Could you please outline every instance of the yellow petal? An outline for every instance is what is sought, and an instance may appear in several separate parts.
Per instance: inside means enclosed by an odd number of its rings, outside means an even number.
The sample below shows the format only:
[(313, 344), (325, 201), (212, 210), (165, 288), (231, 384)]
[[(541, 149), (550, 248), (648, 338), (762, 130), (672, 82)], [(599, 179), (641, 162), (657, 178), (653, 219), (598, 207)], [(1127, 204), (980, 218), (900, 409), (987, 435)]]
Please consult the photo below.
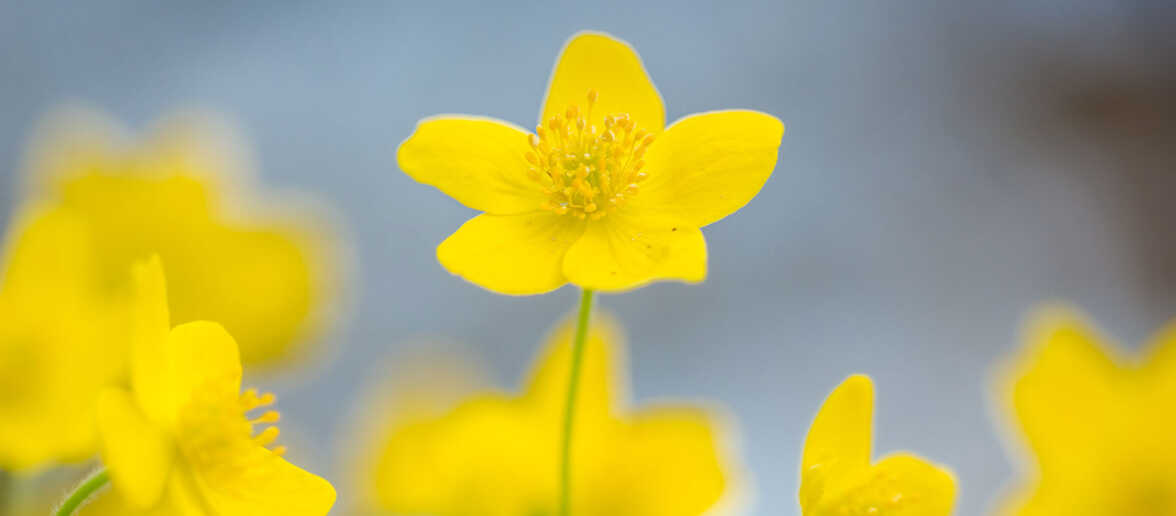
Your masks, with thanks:
[[(1145, 354), (1144, 371), (1155, 384), (1157, 399), (1168, 400), (1176, 400), (1176, 322), (1171, 322), (1150, 341)], [(1176, 415), (1173, 415), (1172, 423), (1176, 425)]]
[(298, 516), (325, 516), (334, 504), (337, 495), (332, 485), (324, 479), (299, 468), (260, 446), (256, 446), (244, 457), (237, 457), (246, 467), (235, 469), (227, 468), (219, 469), (213, 475), (197, 470), (192, 472), (199, 490), (212, 513), (221, 516), (251, 516), (268, 514)]
[(219, 227), (199, 243), (209, 248), (227, 250), (223, 253), (175, 252), (164, 256), (170, 271), (170, 292), (173, 300), (172, 313), (175, 321), (210, 320), (223, 324), (240, 343), (242, 360), (246, 364), (272, 364), (283, 358), (291, 358), (293, 349), (318, 329), (316, 316), (331, 294), (330, 267), (325, 261), (325, 239), (295, 226), (276, 224), (269, 227)]
[(783, 124), (775, 117), (754, 111), (730, 110), (691, 115), (675, 122), (651, 145), (646, 158), (649, 177), (642, 185), (642, 192), (633, 199), (634, 206), (646, 206), (653, 210), (666, 212), (690, 225), (702, 227), (724, 218), (747, 204), (760, 190), (774, 170), (784, 129)]
[(814, 515), (857, 514), (881, 514), (895, 516), (949, 516), (955, 501), (956, 483), (952, 474), (945, 469), (929, 463), (914, 455), (899, 453), (888, 456), (869, 469), (856, 476), (855, 484), (822, 503), (819, 510), (805, 513)]
[(524, 156), (531, 151), (528, 141), (529, 133), (505, 122), (484, 118), (449, 116), (440, 116), (421, 120), (412, 135), (399, 146), (397, 158), (401, 170), (417, 181), (434, 186), (468, 207), (493, 214), (515, 214), (539, 211), (546, 198), (541, 186), (527, 176), (530, 165)]
[(79, 516), (210, 516), (202, 494), (196, 492), (196, 485), (191, 473), (182, 468), (174, 468), (173, 472), (169, 475), (162, 496), (155, 505), (145, 508), (141, 507), (131, 502), (120, 489), (109, 489), (99, 493), (75, 513)]
[(678, 280), (693, 283), (705, 280), (707, 269), (707, 252), (704, 237), (698, 228), (664, 217), (651, 214), (637, 214), (627, 211), (618, 211), (590, 224), (581, 239), (569, 249), (563, 263), (563, 271), (569, 282), (587, 289), (606, 291), (621, 291), (631, 289), (656, 280)]
[(549, 511), (555, 496), (556, 477), (543, 473), (557, 471), (558, 420), (537, 419), (517, 403), (501, 396), (486, 394), (468, 400), (441, 417), (404, 423), (386, 437), (374, 479), (380, 508), (394, 514), (433, 514), (444, 516), (470, 514), (505, 516)]
[(95, 398), (101, 389), (125, 377), (126, 337), (122, 307), (90, 295), (94, 284), (92, 236), (84, 219), (66, 210), (29, 205), (18, 209), (4, 242), (4, 268), (0, 273), (0, 470), (31, 472), (62, 462), (88, 461), (97, 451), (99, 444), (94, 419)]
[(69, 211), (34, 203), (20, 208), (9, 228), (5, 241), (4, 272), (0, 279), (4, 295), (22, 302), (55, 305), (84, 302), (83, 297), (98, 279), (91, 273), (94, 263), (94, 252), (84, 219)]
[(173, 410), (181, 408), (191, 400), (195, 391), (200, 390), (236, 397), (239, 393), (242, 373), (237, 344), (222, 326), (214, 322), (198, 321), (177, 326), (168, 335), (165, 352), (169, 366), (167, 370), (169, 377), (171, 399)]
[[(582, 357), (577, 404), (577, 415), (581, 422), (598, 421), (620, 408), (619, 404), (628, 400), (628, 386), (624, 376), (625, 343), (619, 325), (608, 315), (597, 313), (591, 322)], [(546, 341), (542, 353), (533, 365), (524, 392), (525, 399), (539, 407), (541, 411), (562, 416), (565, 407), (571, 356), (571, 346), (575, 328), (575, 321), (569, 318), (554, 330)]]
[(663, 406), (642, 410), (628, 423), (616, 442), (606, 443), (604, 449), (592, 450), (599, 458), (589, 463), (593, 468), (585, 480), (578, 514), (610, 514), (623, 507), (625, 513), (655, 516), (665, 515), (708, 514), (725, 495), (734, 492), (733, 473), (727, 463), (716, 418), (706, 411), (688, 407)]
[(801, 469), (800, 502), (803, 510), (808, 511), (816, 507), (830, 493), (841, 491), (854, 474), (868, 467), (872, 448), (873, 385), (869, 377), (862, 375), (855, 375), (849, 377), (833, 391), (825, 401), (813, 422), (805, 441)]
[(625, 42), (603, 33), (581, 32), (570, 39), (561, 53), (549, 83), (540, 121), (541, 125), (554, 115), (564, 113), (569, 106), (576, 105), (582, 110), (586, 108), (588, 90), (595, 90), (598, 96), (592, 111), (595, 123), (599, 124), (604, 116), (627, 113), (639, 128), (655, 133), (663, 130), (665, 117), (662, 99), (647, 74), (640, 58), (632, 47)]
[(450, 272), (491, 291), (514, 295), (537, 294), (557, 289), (567, 282), (562, 271), (563, 259), (567, 251), (580, 236), (584, 229), (584, 223), (573, 218), (543, 212), (534, 214), (503, 216), (482, 214), (468, 221), (437, 248), (437, 256), (442, 266)]
[(135, 265), (133, 269), (133, 290), (131, 308), (131, 381), (137, 402), (150, 419), (157, 421), (169, 421), (175, 409), (170, 396), (168, 373), (169, 366), (165, 353), (170, 324), (166, 284), (163, 268), (157, 255), (147, 261)]
[(119, 389), (109, 389), (99, 397), (97, 419), (103, 445), (102, 458), (109, 471), (113, 485), (133, 506), (143, 509), (153, 506), (159, 500), (172, 468), (173, 454), (172, 444), (159, 428), (153, 426), (139, 410), (129, 392)]
[(1101, 442), (1108, 427), (1118, 421), (1116, 385), (1120, 382), (1123, 371), (1107, 354), (1094, 331), (1090, 329), (1079, 315), (1067, 309), (1049, 308), (1039, 312), (1030, 324), (1025, 351), (1016, 363), (1015, 372), (1005, 381), (1011, 388), (1008, 395), (1020, 426), (1042, 469), (1048, 472), (1081, 474), (1094, 464), (1074, 450), (1087, 449), (1091, 443)]
[(205, 128), (189, 122), (193, 117), (169, 124), (137, 141), (116, 141), (106, 123), (81, 122), (75, 117), (63, 120), (61, 136), (50, 135), (43, 140), (31, 162), (44, 198), (53, 200), (59, 208), (78, 213), (94, 233), (97, 283), (93, 290), (100, 295), (122, 298), (128, 265), (157, 252), (168, 266), (172, 321), (215, 320), (227, 326), (240, 341), (243, 359), (257, 363), (287, 355), (287, 350), (314, 337), (324, 311), (334, 299), (323, 288), (331, 283), (334, 265), (318, 255), (332, 251), (324, 231), (309, 231), (307, 221), (322, 222), (321, 210), (285, 196), (271, 201), (252, 194), (247, 183), (234, 181), (245, 169), (232, 146), (236, 142), (220, 127)]
[[(383, 369), (382, 375), (363, 390), (369, 394), (361, 397), (355, 413), (361, 416), (340, 441), (348, 444), (344, 450), (347, 476), (337, 479), (347, 485), (359, 486), (355, 498), (358, 506), (373, 509), (392, 499), (403, 500), (414, 497), (406, 492), (410, 483), (414, 488), (437, 491), (438, 488), (419, 478), (420, 468), (411, 464), (420, 464), (426, 439), (421, 434), (399, 433), (405, 426), (431, 426), (420, 423), (440, 419), (462, 401), (492, 384), (473, 357), (451, 352), (432, 350), (423, 355), (400, 360)], [(402, 480), (396, 478), (398, 465), (408, 464)], [(395, 496), (385, 492), (395, 486)]]

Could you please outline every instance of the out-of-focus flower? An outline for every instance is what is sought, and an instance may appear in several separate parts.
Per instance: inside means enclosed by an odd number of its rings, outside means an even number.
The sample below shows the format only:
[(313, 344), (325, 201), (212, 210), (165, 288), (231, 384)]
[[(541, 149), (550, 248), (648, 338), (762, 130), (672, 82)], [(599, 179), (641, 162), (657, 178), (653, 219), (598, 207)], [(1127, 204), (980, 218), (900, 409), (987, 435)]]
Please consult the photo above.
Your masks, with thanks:
[[(404, 514), (509, 516), (555, 514), (558, 494), (560, 440), (572, 334), (570, 323), (554, 332), (519, 396), (482, 391), (446, 408), (401, 399), (406, 412), (393, 415), (390, 427), (373, 434), (375, 442), (366, 445), (373, 457), (359, 474), (365, 511)], [(583, 516), (660, 515), (696, 515), (705, 513), (736, 490), (738, 482), (722, 437), (721, 420), (710, 411), (695, 406), (662, 404), (631, 411), (618, 359), (623, 350), (617, 328), (605, 321), (594, 325), (586, 343), (572, 453), (571, 512)], [(365, 410), (365, 421), (376, 420), (380, 415)], [(418, 399), (444, 399), (421, 394)]]
[(29, 166), (30, 196), (86, 221), (93, 240), (98, 287), (103, 294), (119, 296), (122, 276), (134, 262), (159, 253), (172, 272), (171, 303), (176, 321), (213, 320), (223, 323), (241, 342), (242, 359), (247, 365), (267, 364), (288, 356), (293, 347), (313, 337), (333, 293), (335, 272), (328, 256), (333, 246), (324, 243), (329, 235), (306, 224), (314, 218), (305, 214), (278, 215), (277, 210), (293, 211), (289, 206), (280, 208), (249, 195), (241, 176), (247, 168), (236, 162), (228, 132), (204, 119), (177, 117), (141, 141), (127, 142), (113, 123), (99, 121), (97, 116), (72, 114), (53, 120), (35, 144)]
[(1176, 325), (1162, 331), (1142, 357), (1125, 358), (1085, 322), (1085, 318), (1070, 309), (1053, 307), (1038, 312), (1029, 326), (1025, 347), (1001, 383), (1003, 399), (1015, 417), (1016, 426), (1031, 457), (1023, 483), (1005, 503), (1001, 513), (1013, 515), (1176, 515), (1176, 401)]
[[(0, 291), (0, 470), (33, 471), (55, 463), (87, 460), (97, 448), (93, 406), (97, 391), (117, 381), (125, 372), (126, 324), (119, 304), (105, 305), (93, 296), (95, 257), (84, 222), (61, 212), (47, 212), (41, 207), (28, 207), (18, 214), (8, 231)], [(114, 276), (105, 279), (114, 283)]]
[(779, 119), (754, 111), (716, 111), (688, 116), (665, 128), (664, 107), (637, 54), (629, 45), (606, 34), (585, 32), (575, 35), (566, 45), (552, 75), (535, 134), (502, 121), (470, 116), (439, 116), (422, 120), (397, 152), (400, 168), (418, 182), (432, 185), (469, 207), (484, 212), (466, 223), (436, 249), (439, 261), (447, 270), (489, 290), (506, 294), (535, 294), (553, 290), (569, 282), (587, 289), (613, 291), (630, 289), (655, 280), (703, 281), (707, 272), (706, 245), (700, 229), (738, 210), (757, 194), (774, 169), (784, 128)]
[(952, 510), (956, 489), (955, 479), (949, 471), (908, 453), (893, 453), (872, 463), (874, 389), (870, 377), (856, 374), (848, 378), (829, 395), (813, 422), (805, 441), (801, 471), (800, 502), (804, 516), (948, 516)]
[(236, 341), (218, 324), (200, 320), (170, 328), (163, 272), (157, 258), (135, 269), (131, 346), (131, 391), (114, 387), (102, 393), (98, 403), (98, 419), (103, 459), (115, 490), (90, 505), (82, 514), (137, 514), (229, 516), (284, 515), (326, 515), (335, 501), (335, 491), (328, 482), (283, 460), (284, 447), (267, 448), (278, 436), (277, 426), (265, 426), (279, 421), (277, 411), (253, 412), (274, 403), (273, 395), (251, 389), (240, 393), (241, 367)]

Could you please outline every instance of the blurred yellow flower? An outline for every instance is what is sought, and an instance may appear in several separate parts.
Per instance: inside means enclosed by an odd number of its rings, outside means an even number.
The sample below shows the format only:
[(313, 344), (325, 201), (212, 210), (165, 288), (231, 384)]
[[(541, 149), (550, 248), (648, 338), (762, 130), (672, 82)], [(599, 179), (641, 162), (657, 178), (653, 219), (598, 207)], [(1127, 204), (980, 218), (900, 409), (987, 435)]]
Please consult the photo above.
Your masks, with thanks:
[(848, 378), (829, 395), (813, 422), (805, 441), (801, 471), (800, 502), (804, 516), (947, 516), (952, 511), (956, 488), (955, 479), (949, 471), (908, 453), (893, 453), (872, 463), (874, 389), (870, 377), (856, 374)]
[(759, 112), (739, 110), (709, 112), (687, 116), (665, 128), (664, 107), (637, 54), (629, 45), (606, 34), (586, 32), (575, 35), (566, 45), (552, 75), (535, 134), (496, 119), (445, 115), (422, 120), (397, 153), (400, 168), (415, 180), (434, 186), (469, 207), (484, 212), (466, 223), (436, 249), (439, 261), (447, 270), (489, 290), (506, 294), (535, 294), (553, 290), (569, 282), (589, 290), (620, 291), (658, 280), (702, 281), (706, 275), (707, 251), (701, 228), (737, 211), (757, 194), (774, 169), (784, 128), (778, 119)]
[(1008, 405), (1031, 458), (1024, 480), (1002, 508), (1003, 514), (1099, 516), (1176, 514), (1176, 383), (1176, 324), (1163, 331), (1140, 357), (1123, 357), (1074, 311), (1063, 308), (1046, 308), (1035, 315), (1028, 329), (1025, 348), (1001, 383), (1003, 400)]
[(258, 394), (255, 389), (239, 392), (242, 372), (236, 343), (220, 324), (202, 321), (186, 323), (171, 330), (162, 268), (157, 258), (136, 268), (131, 340), (131, 391), (115, 387), (103, 392), (98, 401), (98, 423), (102, 444), (102, 457), (115, 490), (88, 506), (82, 514), (136, 514), (229, 516), (286, 515), (326, 515), (335, 501), (335, 491), (328, 482), (281, 459), (284, 447), (267, 448), (279, 434), (275, 425), (255, 433), (256, 427), (278, 422), (278, 412), (270, 410), (249, 417), (249, 413), (274, 403), (273, 394)]
[(120, 309), (100, 303), (92, 296), (94, 254), (83, 222), (62, 213), (47, 213), (40, 207), (27, 207), (17, 214), (6, 236), (4, 264), (0, 282), (0, 470), (34, 471), (59, 462), (74, 462), (88, 459), (97, 449), (93, 407), (96, 391), (119, 380), (125, 370), (125, 320)]
[[(555, 514), (558, 499), (559, 452), (572, 331), (570, 323), (554, 332), (519, 396), (482, 391), (446, 408), (418, 401), (443, 399), (418, 393), (416, 400), (401, 400), (401, 410), (366, 448), (371, 455), (357, 476), (364, 492), (362, 498), (366, 511), (441, 516), (507, 516)], [(725, 495), (730, 496), (739, 485), (726, 450), (720, 419), (710, 411), (694, 406), (665, 404), (630, 410), (627, 391), (617, 369), (623, 347), (616, 327), (604, 321), (593, 326), (585, 347), (581, 395), (574, 430), (571, 513), (581, 516), (664, 515), (700, 515), (715, 507)], [(370, 410), (363, 413), (367, 423), (375, 417)]]
[(52, 122), (35, 144), (29, 166), (30, 195), (88, 222), (97, 254), (94, 263), (101, 293), (119, 295), (120, 279), (134, 262), (159, 253), (172, 272), (171, 303), (176, 321), (215, 320), (225, 325), (241, 342), (242, 360), (249, 365), (269, 363), (289, 355), (292, 347), (312, 338), (334, 286), (326, 231), (315, 231), (305, 213), (278, 216), (276, 207), (249, 196), (240, 177), (248, 168), (235, 163), (231, 137), (224, 130), (195, 117), (172, 119), (143, 141), (131, 143), (119, 138), (120, 130), (92, 115), (69, 114)]

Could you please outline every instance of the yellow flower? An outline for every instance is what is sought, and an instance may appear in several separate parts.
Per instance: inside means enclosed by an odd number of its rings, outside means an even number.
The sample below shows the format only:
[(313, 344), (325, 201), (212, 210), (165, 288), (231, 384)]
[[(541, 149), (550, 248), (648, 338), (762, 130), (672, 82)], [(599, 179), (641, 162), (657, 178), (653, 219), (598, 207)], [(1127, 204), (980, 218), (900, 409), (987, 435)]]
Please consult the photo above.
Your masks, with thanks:
[(97, 448), (93, 406), (96, 391), (118, 380), (124, 372), (125, 322), (122, 312), (92, 297), (94, 255), (83, 222), (62, 213), (47, 213), (39, 207), (27, 207), (18, 214), (8, 231), (0, 290), (0, 471), (34, 471), (59, 462), (75, 462), (88, 459)]
[(955, 497), (955, 479), (949, 471), (908, 453), (892, 453), (872, 464), (873, 405), (874, 393), (872, 381), (865, 375), (855, 375), (848, 378), (829, 395), (813, 422), (804, 445), (801, 474), (800, 502), (804, 516), (947, 516), (951, 512)]
[(292, 347), (313, 337), (333, 286), (324, 233), (313, 231), (303, 221), (307, 216), (282, 216), (248, 194), (236, 176), (243, 175), (218, 128), (192, 119), (177, 119), (165, 124), (142, 142), (121, 141), (113, 124), (75, 115), (60, 118), (36, 141), (30, 162), (30, 195), (88, 222), (97, 254), (95, 264), (100, 293), (117, 296), (125, 285), (119, 280), (134, 262), (158, 253), (172, 270), (171, 303), (176, 321), (213, 320), (223, 323), (241, 342), (242, 359), (249, 365), (269, 363), (289, 355)]
[(102, 457), (114, 487), (114, 495), (101, 497), (89, 510), (102, 514), (133, 514), (233, 516), (282, 515), (326, 515), (335, 501), (335, 491), (328, 482), (281, 459), (284, 447), (267, 448), (279, 434), (275, 425), (256, 432), (257, 428), (278, 421), (276, 411), (254, 412), (273, 403), (273, 395), (251, 389), (240, 393), (241, 367), (236, 343), (220, 324), (201, 321), (170, 327), (163, 273), (157, 258), (135, 269), (136, 294), (131, 341), (131, 391), (114, 387), (102, 393), (98, 402), (98, 423), (102, 444)]
[(1176, 514), (1176, 410), (1176, 325), (1162, 332), (1140, 357), (1124, 357), (1087, 324), (1082, 316), (1065, 308), (1048, 308), (1038, 313), (1029, 326), (1025, 348), (1003, 380), (1003, 400), (1008, 404), (1032, 459), (1019, 489), (1005, 504), (1004, 514), (1098, 516)]
[[(402, 409), (365, 449), (375, 450), (358, 476), (368, 510), (404, 514), (508, 516), (554, 514), (558, 499), (559, 451), (572, 329), (566, 324), (554, 333), (520, 395), (479, 392), (447, 407), (421, 401), (444, 399), (423, 394), (398, 406)], [(664, 404), (631, 410), (624, 384), (618, 381), (618, 355), (623, 350), (615, 327), (606, 323), (594, 325), (586, 343), (572, 453), (571, 510), (577, 516), (668, 515), (699, 515), (716, 506), (724, 494), (734, 491), (735, 473), (724, 450), (719, 419), (709, 411), (693, 406)], [(372, 411), (365, 411), (366, 421), (371, 421)]]
[(610, 291), (627, 290), (655, 280), (674, 279), (697, 283), (706, 277), (706, 245), (700, 229), (738, 210), (756, 195), (774, 168), (784, 127), (775, 117), (752, 111), (719, 111), (690, 115), (664, 128), (664, 105), (632, 47), (604, 33), (579, 33), (567, 43), (551, 77), (539, 124), (533, 134), (503, 121), (469, 116), (439, 116), (422, 120), (397, 153), (400, 168), (417, 181), (434, 186), (469, 207), (486, 213), (471, 219), (437, 248), (438, 260), (447, 270), (487, 289), (506, 294), (533, 294), (551, 291), (569, 282), (587, 289)]

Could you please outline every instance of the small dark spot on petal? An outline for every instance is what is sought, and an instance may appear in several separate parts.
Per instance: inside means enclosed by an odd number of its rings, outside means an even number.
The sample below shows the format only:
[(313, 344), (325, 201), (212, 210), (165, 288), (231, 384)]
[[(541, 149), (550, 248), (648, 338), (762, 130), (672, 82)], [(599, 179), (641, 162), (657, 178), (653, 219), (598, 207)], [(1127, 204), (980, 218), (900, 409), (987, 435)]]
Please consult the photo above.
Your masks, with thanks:
[(677, 227), (673, 227), (671, 230), (671, 231), (675, 231), (676, 232), (678, 228)]

